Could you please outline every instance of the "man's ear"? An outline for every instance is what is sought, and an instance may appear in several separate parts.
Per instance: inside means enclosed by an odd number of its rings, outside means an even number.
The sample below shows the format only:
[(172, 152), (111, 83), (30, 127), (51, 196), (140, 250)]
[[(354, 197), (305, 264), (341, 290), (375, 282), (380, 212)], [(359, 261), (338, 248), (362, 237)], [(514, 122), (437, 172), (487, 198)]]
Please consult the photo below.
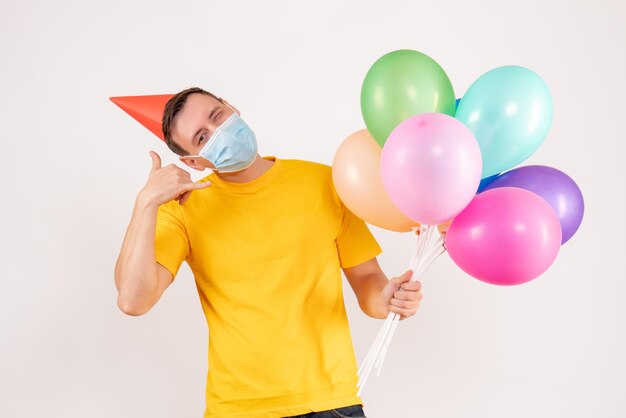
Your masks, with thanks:
[(241, 114), (239, 110), (224, 99), (221, 99), (223, 103), (230, 107), (240, 116)]
[(179, 159), (189, 167), (198, 171), (204, 171), (207, 167), (201, 164), (199, 159), (198, 157), (190, 156), (180, 156)]

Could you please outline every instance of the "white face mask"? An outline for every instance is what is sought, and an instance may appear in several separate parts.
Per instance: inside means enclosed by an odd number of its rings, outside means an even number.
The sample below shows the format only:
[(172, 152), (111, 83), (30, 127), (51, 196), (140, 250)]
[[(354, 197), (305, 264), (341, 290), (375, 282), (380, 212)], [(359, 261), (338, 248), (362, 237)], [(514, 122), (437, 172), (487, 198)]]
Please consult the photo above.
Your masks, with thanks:
[(213, 133), (196, 157), (202, 157), (211, 162), (220, 173), (229, 173), (241, 171), (251, 166), (256, 158), (258, 151), (258, 145), (254, 133), (244, 121), (239, 116), (236, 112), (233, 112)]

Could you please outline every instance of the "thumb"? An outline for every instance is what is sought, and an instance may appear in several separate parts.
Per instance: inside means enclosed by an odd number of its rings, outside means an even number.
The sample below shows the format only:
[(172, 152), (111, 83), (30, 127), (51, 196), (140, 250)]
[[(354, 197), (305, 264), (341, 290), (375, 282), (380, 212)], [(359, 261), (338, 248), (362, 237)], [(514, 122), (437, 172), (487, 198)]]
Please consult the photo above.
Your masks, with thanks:
[(401, 284), (409, 281), (410, 280), (413, 273), (413, 271), (411, 270), (409, 270), (402, 275), (398, 277), (393, 278), (391, 281), (397, 284)]
[(161, 161), (160, 157), (156, 152), (152, 151), (149, 152), (152, 159), (152, 163), (151, 172), (155, 171), (157, 169), (161, 168)]

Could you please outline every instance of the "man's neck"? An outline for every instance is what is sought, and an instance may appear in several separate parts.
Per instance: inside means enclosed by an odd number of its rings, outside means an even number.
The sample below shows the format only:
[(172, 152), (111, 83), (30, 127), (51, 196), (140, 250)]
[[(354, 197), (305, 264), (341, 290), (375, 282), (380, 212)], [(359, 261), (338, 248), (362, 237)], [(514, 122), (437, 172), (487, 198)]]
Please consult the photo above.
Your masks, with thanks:
[(255, 160), (250, 167), (244, 170), (238, 172), (230, 173), (217, 173), (216, 175), (221, 179), (228, 182), (239, 183), (245, 183), (254, 180), (262, 175), (270, 169), (274, 163), (274, 161), (267, 160), (257, 155)]

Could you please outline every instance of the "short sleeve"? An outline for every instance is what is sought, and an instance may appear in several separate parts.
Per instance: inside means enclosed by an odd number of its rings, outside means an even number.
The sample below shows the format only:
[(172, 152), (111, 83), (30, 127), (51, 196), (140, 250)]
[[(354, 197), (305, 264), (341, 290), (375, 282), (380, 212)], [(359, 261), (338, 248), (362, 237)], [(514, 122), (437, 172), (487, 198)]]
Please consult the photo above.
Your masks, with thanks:
[(172, 201), (165, 204), (160, 205), (157, 214), (155, 238), (155, 255), (156, 261), (170, 271), (174, 277), (175, 277), (182, 263), (189, 254), (189, 242), (183, 218), (182, 213), (176, 201)]
[(342, 220), (341, 229), (336, 241), (341, 267), (346, 268), (353, 267), (371, 259), (382, 253), (382, 250), (364, 221), (352, 213), (346, 206), (341, 203)]

